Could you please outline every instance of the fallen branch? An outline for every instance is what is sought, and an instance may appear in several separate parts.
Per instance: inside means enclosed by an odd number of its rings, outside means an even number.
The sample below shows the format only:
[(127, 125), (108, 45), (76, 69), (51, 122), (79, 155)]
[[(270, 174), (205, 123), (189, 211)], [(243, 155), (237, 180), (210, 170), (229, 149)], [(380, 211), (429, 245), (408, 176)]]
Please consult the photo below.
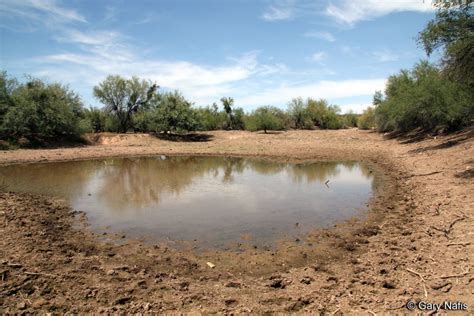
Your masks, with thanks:
[(467, 246), (471, 244), (471, 242), (460, 242), (458, 243), (450, 243), (446, 245), (448, 246)]
[(24, 274), (29, 275), (42, 276), (40, 275), (44, 276), (53, 277), (59, 277), (56, 275), (46, 273), (34, 272), (24, 272)]
[(469, 274), (469, 270), (465, 271), (462, 272), (462, 273), (450, 275), (444, 276), (439, 277), (442, 279), (455, 278), (459, 277), (463, 277)]
[(458, 222), (466, 219), (466, 216), (462, 216), (462, 217), (457, 218), (453, 221), (445, 228), (439, 228), (432, 226), (430, 226), (431, 228), (441, 232), (445, 234), (446, 238), (449, 238), (449, 234), (450, 234), (455, 224)]
[(413, 174), (409, 176), (405, 177), (408, 178), (422, 176), (427, 176), (437, 174), (443, 172), (441, 171), (437, 171), (428, 173), (420, 174)]

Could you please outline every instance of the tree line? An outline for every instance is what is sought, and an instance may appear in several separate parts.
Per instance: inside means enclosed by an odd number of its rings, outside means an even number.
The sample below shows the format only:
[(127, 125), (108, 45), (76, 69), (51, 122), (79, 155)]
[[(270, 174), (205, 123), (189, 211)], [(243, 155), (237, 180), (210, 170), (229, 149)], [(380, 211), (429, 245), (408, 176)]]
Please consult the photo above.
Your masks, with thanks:
[(180, 92), (161, 92), (158, 86), (150, 81), (134, 77), (128, 79), (112, 74), (92, 89), (95, 97), (104, 107), (84, 107), (78, 94), (67, 87), (58, 83), (48, 83), (31, 77), (23, 84), (3, 71), (0, 75), (0, 135), (1, 139), (38, 138), (77, 136), (87, 132), (121, 132), (184, 133), (192, 131), (225, 130), (243, 130), (258, 131), (297, 129), (334, 129), (357, 126), (357, 115), (351, 114), (341, 115), (339, 107), (330, 104), (325, 100), (295, 98), (290, 102), (287, 111), (273, 106), (263, 106), (249, 113), (234, 105), (234, 99), (227, 97), (222, 98), (219, 105), (215, 103), (206, 107), (194, 107)]

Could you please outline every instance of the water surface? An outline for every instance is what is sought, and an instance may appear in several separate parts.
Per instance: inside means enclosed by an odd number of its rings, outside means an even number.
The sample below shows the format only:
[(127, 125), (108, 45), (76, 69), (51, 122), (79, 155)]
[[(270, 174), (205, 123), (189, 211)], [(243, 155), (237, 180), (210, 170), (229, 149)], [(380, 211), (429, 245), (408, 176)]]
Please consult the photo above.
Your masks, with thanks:
[(372, 173), (362, 164), (355, 162), (322, 162), (298, 164), (281, 163), (255, 159), (222, 157), (194, 157), (190, 156), (174, 157), (159, 156), (143, 158), (128, 158), (5, 166), (0, 168), (0, 182), (4, 182), (10, 190), (58, 196), (67, 199), (74, 209), (86, 212), (92, 228), (97, 231), (118, 232), (156, 242), (170, 240), (196, 240), (200, 245), (208, 247), (221, 247), (231, 242), (245, 242), (261, 245), (270, 245), (280, 238), (301, 235), (313, 228), (330, 226), (338, 221), (361, 215), (372, 193), (373, 179)]

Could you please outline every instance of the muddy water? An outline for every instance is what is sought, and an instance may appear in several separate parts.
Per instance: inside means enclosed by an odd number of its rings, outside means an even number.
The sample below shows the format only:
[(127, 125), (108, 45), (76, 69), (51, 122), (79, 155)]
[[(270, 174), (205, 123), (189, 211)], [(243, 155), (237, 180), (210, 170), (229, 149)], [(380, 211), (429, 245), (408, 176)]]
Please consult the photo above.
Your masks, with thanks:
[(324, 162), (297, 164), (280, 163), (254, 159), (221, 157), (159, 157), (129, 158), (23, 165), (4, 166), (0, 168), (0, 182), (6, 184), (9, 190), (51, 195), (65, 198), (74, 209), (86, 212), (92, 228), (99, 232), (119, 233), (135, 238), (144, 238), (153, 242), (183, 240), (192, 241), (201, 246), (221, 248), (231, 242), (271, 245), (277, 240), (301, 235), (313, 228), (330, 226), (338, 221), (362, 215), (373, 190), (373, 173), (362, 164), (354, 162)]

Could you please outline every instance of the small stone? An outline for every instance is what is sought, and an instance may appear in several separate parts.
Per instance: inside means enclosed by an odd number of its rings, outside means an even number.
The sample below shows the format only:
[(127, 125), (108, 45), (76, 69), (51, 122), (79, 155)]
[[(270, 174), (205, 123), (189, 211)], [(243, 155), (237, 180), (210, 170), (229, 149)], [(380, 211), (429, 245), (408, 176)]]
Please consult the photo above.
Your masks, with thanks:
[(111, 269), (113, 270), (109, 270), (105, 273), (110, 276), (111, 276), (116, 274), (115, 270)]
[(207, 264), (207, 267), (208, 265), (211, 269), (214, 268), (215, 268), (215, 264), (214, 264), (210, 262), (205, 263)]
[(26, 304), (24, 302), (20, 302), (17, 304), (17, 308), (20, 310), (22, 310), (26, 308)]

